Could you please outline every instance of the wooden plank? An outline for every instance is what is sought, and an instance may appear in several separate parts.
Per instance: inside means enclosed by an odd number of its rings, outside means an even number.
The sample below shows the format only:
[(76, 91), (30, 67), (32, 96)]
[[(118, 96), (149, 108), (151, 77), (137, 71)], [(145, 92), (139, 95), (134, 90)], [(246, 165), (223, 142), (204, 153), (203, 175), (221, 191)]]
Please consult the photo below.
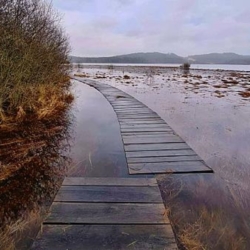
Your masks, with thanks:
[(157, 182), (155, 178), (111, 178), (113, 177), (102, 178), (88, 177), (90, 178), (76, 177), (66, 177), (63, 182), (62, 186), (77, 186), (81, 185), (88, 186), (135, 186), (133, 187), (140, 186), (157, 186)]
[(157, 124), (166, 125), (165, 121), (160, 118), (159, 119), (151, 120), (143, 120), (145, 121), (137, 120), (129, 120), (125, 121), (119, 120), (120, 124), (123, 125), (133, 125), (131, 124), (137, 125), (142, 124), (140, 125), (146, 124), (144, 125), (153, 124)]
[(129, 109), (136, 108), (143, 108), (143, 106), (141, 105), (128, 105), (130, 106), (126, 105), (113, 105), (111, 104), (114, 110), (116, 110), (118, 108), (131, 108)]
[(64, 249), (85, 250), (107, 250), (130, 249), (144, 250), (149, 249), (159, 249), (178, 250), (172, 230), (171, 225), (167, 224), (168, 225), (95, 225), (44, 225), (42, 229), (43, 233), (34, 243), (31, 250), (60, 250)]
[(130, 122), (142, 121), (146, 123), (147, 122), (150, 120), (153, 121), (162, 121), (162, 119), (158, 117), (140, 117), (134, 116), (136, 117), (118, 117), (119, 122), (127, 122), (132, 121)]
[[(151, 137), (155, 138), (167, 136), (174, 136), (173, 132), (171, 131), (165, 131), (159, 132), (161, 131), (144, 132), (143, 131), (141, 132), (134, 132), (124, 133), (124, 131), (122, 136), (125, 138), (134, 138), (132, 137), (139, 138), (147, 138)], [(173, 133), (168, 133), (171, 132)]]
[(135, 110), (129, 109), (123, 109), (117, 110), (116, 108), (116, 112), (120, 114), (126, 114), (141, 113), (153, 113), (151, 110), (147, 109), (133, 109)]
[(116, 112), (122, 113), (131, 112), (148, 112), (152, 111), (150, 109), (146, 107), (140, 108), (133, 108), (125, 107), (123, 108), (118, 108), (120, 109), (116, 108), (116, 110), (115, 108)]
[(175, 162), (165, 163), (167, 162), (161, 163), (134, 163), (128, 164), (130, 174), (144, 174), (175, 173), (185, 173), (206, 172), (212, 172), (212, 170), (205, 165), (202, 161), (196, 161), (192, 162)]
[(169, 223), (168, 218), (163, 216), (165, 213), (165, 208), (163, 204), (139, 204), (131, 203), (133, 204), (109, 203), (66, 203), (54, 202), (51, 207), (51, 212), (50, 214), (44, 223), (47, 224), (53, 223), (76, 224), (122, 224), (162, 224)]
[(184, 142), (181, 138), (175, 135), (166, 135), (163, 137), (156, 137), (152, 136), (146, 137), (141, 137), (123, 136), (124, 145), (125, 144), (144, 144), (153, 143), (151, 144), (158, 143), (171, 143)]
[(123, 137), (124, 134), (124, 136), (129, 135), (131, 136), (144, 135), (150, 134), (155, 135), (161, 135), (163, 132), (166, 136), (166, 134), (174, 135), (174, 132), (172, 130), (162, 129), (156, 130), (152, 129), (148, 129), (134, 130), (121, 129), (121, 133)]
[(154, 129), (161, 128), (165, 128), (173, 130), (168, 126), (168, 125), (160, 123), (156, 123), (144, 124), (137, 124), (132, 123), (128, 124), (120, 124), (121, 128), (126, 129), (137, 129), (150, 128)]
[(117, 114), (118, 118), (124, 118), (122, 119), (131, 118), (157, 118), (159, 117), (155, 114), (151, 113), (152, 114), (133, 114), (123, 115)]
[(126, 152), (126, 157), (129, 158), (136, 158), (140, 157), (144, 158), (151, 157), (158, 157), (175, 156), (191, 156), (198, 155), (191, 149), (177, 149), (171, 150), (171, 149), (169, 150), (156, 150), (138, 151)]
[(116, 108), (126, 108), (124, 107), (131, 108), (144, 108), (145, 106), (145, 105), (138, 103), (132, 103), (128, 105), (128, 104), (119, 103), (113, 104), (115, 103), (111, 103), (112, 106)]
[(132, 111), (126, 112), (120, 112), (116, 111), (117, 115), (123, 117), (121, 116), (125, 116), (138, 115), (136, 116), (143, 115), (143, 116), (150, 115), (154, 115), (152, 114), (157, 115), (152, 112), (148, 111), (138, 111), (130, 112)]
[(112, 94), (112, 96), (109, 96), (113, 98), (112, 102), (116, 104), (123, 103), (141, 103), (135, 99), (132, 98), (128, 96), (126, 97), (117, 98), (117, 96), (120, 97), (118, 96), (123, 96), (123, 94), (119, 93), (116, 93)]
[(198, 156), (196, 155), (193, 155), (189, 156), (176, 156), (170, 157), (172, 156), (164, 157), (147, 157), (131, 158), (127, 158), (127, 162), (130, 163), (149, 163), (166, 162), (182, 162), (195, 161), (199, 161), (202, 159)]
[(167, 138), (177, 137), (180, 138), (179, 136), (175, 135), (170, 135), (164, 132), (153, 133), (153, 132), (151, 133), (143, 134), (137, 133), (137, 135), (132, 135), (134, 136), (128, 135), (123, 135), (123, 138), (126, 139), (131, 139), (136, 138), (134, 139), (139, 139), (154, 138), (154, 139), (166, 137)]
[(158, 116), (155, 112), (151, 111), (140, 111), (136, 110), (138, 111), (128, 111), (124, 112), (126, 111), (122, 112), (116, 111), (117, 115), (123, 116), (134, 115), (138, 114), (139, 116), (139, 114), (142, 115), (146, 115), (151, 114), (149, 115), (154, 115)]
[(109, 102), (113, 105), (124, 105), (128, 106), (133, 105), (143, 105), (139, 102), (134, 100), (125, 100), (127, 101), (123, 100), (125, 101), (120, 100), (117, 100)]
[(124, 145), (124, 147), (127, 154), (127, 152), (146, 151), (150, 151), (157, 150), (155, 151), (167, 150), (184, 149), (190, 149), (190, 148), (187, 144), (183, 142), (184, 143), (168, 143), (150, 144), (136, 144)]
[(121, 110), (116, 110), (117, 113), (121, 115), (126, 115), (128, 112), (128, 114), (132, 114), (138, 112), (136, 113), (142, 112), (146, 113), (155, 114), (157, 115), (158, 114), (153, 111), (148, 109), (149, 110), (146, 110), (142, 108), (139, 109), (141, 110), (135, 109), (137, 110), (133, 109), (135, 110), (127, 109), (126, 109), (119, 111)]
[(158, 186), (150, 187), (126, 187), (104, 186), (62, 186), (55, 197), (55, 201), (66, 202), (90, 202), (94, 203), (97, 202), (112, 202), (123, 203), (127, 202), (132, 203), (162, 203), (161, 195), (159, 191)]

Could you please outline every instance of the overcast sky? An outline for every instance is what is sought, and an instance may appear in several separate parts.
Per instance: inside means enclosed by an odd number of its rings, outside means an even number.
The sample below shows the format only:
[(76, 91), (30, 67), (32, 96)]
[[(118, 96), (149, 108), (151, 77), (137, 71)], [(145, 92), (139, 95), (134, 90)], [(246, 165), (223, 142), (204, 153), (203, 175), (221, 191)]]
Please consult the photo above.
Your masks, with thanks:
[(214, 52), (232, 52), (250, 55), (250, 0), (53, 0), (54, 6), (59, 12), (63, 14), (63, 25), (66, 31), (69, 36), (72, 50), (71, 54), (78, 56), (108, 56), (138, 52), (152, 52), (175, 53), (181, 56)]

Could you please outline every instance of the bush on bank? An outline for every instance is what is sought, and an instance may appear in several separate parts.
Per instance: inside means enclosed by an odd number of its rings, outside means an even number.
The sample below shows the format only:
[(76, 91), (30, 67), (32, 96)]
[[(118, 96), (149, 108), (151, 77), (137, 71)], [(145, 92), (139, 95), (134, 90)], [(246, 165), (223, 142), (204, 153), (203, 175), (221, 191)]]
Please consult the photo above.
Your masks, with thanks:
[(51, 5), (42, 0), (1, 0), (0, 3), (0, 125), (8, 121), (20, 121), (31, 116), (41, 119), (53, 115), (59, 110), (64, 109), (72, 97), (68, 91), (67, 60), (69, 49), (68, 39), (60, 25), (60, 18), (57, 13), (53, 10)]

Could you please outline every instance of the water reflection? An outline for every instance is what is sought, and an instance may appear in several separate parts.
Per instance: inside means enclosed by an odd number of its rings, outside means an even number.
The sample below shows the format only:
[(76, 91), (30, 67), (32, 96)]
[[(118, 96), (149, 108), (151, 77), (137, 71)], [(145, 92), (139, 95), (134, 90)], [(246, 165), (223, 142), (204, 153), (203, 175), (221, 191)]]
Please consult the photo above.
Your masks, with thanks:
[(72, 159), (71, 168), (69, 169), (68, 176), (99, 177), (121, 177), (128, 176), (128, 172), (120, 130), (116, 115), (112, 107), (104, 97), (96, 90), (78, 81), (74, 81), (74, 92), (76, 97), (73, 109), (74, 118), (73, 133), (71, 144), (71, 149), (70, 158)]
[(7, 166), (12, 170), (5, 174), (2, 167), (0, 171), (0, 205), (0, 231), (1, 245), (0, 249), (5, 249), (4, 244), (8, 245), (12, 242), (4, 242), (4, 236), (6, 240), (13, 239), (16, 249), (28, 249), (37, 233), (41, 222), (46, 213), (46, 209), (49, 207), (65, 176), (90, 177), (129, 177), (127, 165), (118, 121), (115, 113), (112, 107), (104, 97), (96, 90), (78, 81), (72, 81), (72, 90), (75, 95), (75, 100), (71, 108), (70, 112), (65, 113), (57, 120), (50, 121), (27, 124), (25, 126), (1, 135), (0, 156), (1, 165)]
[(18, 249), (27, 249), (31, 242), (30, 238), (35, 236), (40, 224), (35, 223), (43, 217), (45, 209), (48, 207), (59, 188), (71, 160), (66, 156), (69, 149), (69, 136), (68, 129), (70, 125), (70, 120), (66, 111), (58, 117), (49, 121), (34, 121), (31, 123), (26, 123), (20, 127), (13, 127), (9, 133), (2, 131), (1, 137), (0, 154), (1, 170), (0, 193), (0, 249), (6, 249), (6, 245), (1, 244), (11, 244), (11, 238)]

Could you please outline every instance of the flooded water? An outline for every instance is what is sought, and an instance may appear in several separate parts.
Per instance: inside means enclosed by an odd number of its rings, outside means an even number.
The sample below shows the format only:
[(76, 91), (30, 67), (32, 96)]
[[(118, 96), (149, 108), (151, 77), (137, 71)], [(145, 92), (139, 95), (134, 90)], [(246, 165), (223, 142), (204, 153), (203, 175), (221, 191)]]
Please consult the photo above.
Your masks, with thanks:
[[(229, 244), (226, 248), (219, 243), (212, 249), (250, 249), (250, 204), (249, 187), (250, 170), (249, 166), (250, 158), (250, 132), (249, 128), (250, 120), (250, 99), (247, 94), (250, 90), (250, 73), (245, 73), (221, 71), (191, 70), (187, 76), (178, 69), (151, 69), (147, 67), (128, 67), (117, 68), (113, 70), (100, 68), (82, 68), (78, 71), (84, 73), (84, 77), (91, 78), (118, 88), (130, 94), (144, 103), (159, 114), (205, 161), (216, 172), (212, 174), (198, 174), (163, 176), (159, 176), (162, 192), (166, 205), (173, 208), (171, 215), (173, 221), (183, 219), (179, 226), (185, 228), (189, 223), (194, 224), (203, 216), (204, 210), (209, 214), (205, 220), (208, 224), (214, 220), (218, 220), (219, 231), (224, 227), (227, 233), (223, 234), (220, 239)], [(230, 247), (230, 239), (234, 237), (239, 239), (239, 246)], [(128, 75), (130, 79), (124, 79), (124, 75)], [(212, 239), (216, 239), (216, 235), (211, 235)], [(216, 231), (216, 227), (210, 230)], [(247, 93), (245, 96), (240, 93)]]
[(73, 81), (75, 97), (75, 102), (72, 111), (74, 115), (72, 131), (72, 143), (70, 157), (72, 160), (71, 166), (68, 172), (67, 176), (98, 177), (121, 177), (128, 176), (128, 171), (118, 120), (113, 108), (103, 96), (103, 95), (96, 90), (78, 81)]
[[(159, 68), (149, 72), (149, 68), (128, 67), (125, 69), (119, 69), (113, 71), (102, 69), (80, 69), (89, 77), (111, 85), (127, 92), (147, 105), (161, 116), (205, 161), (222, 179), (245, 192), (249, 189), (249, 184), (250, 172), (249, 168), (250, 156), (250, 132), (249, 128), (250, 120), (250, 98), (241, 96), (242, 93), (250, 94), (250, 73), (243, 74), (237, 73), (200, 70), (191, 70), (189, 75), (184, 75), (180, 70), (163, 69)], [(130, 75), (128, 80), (123, 79), (123, 75)]]
[[(250, 160), (249, 99), (240, 96), (239, 91), (248, 91), (249, 75), (237, 76), (237, 84), (229, 82), (219, 96), (216, 87), (224, 79), (233, 78), (222, 72), (196, 71), (188, 79), (189, 84), (185, 83), (187, 79), (177, 70), (158, 72), (154, 72), (143, 69), (124, 69), (115, 71), (87, 68), (80, 71), (89, 77), (110, 84), (127, 92), (146, 104), (168, 122), (177, 133), (215, 170), (215, 174), (159, 176), (162, 194), (167, 206), (171, 205), (175, 209), (171, 216), (173, 220), (184, 216), (190, 222), (197, 217), (204, 206), (211, 211), (224, 211), (222, 221), (230, 228), (231, 232), (243, 237), (249, 242), (250, 213), (249, 182), (250, 173), (249, 164)], [(18, 236), (20, 240), (17, 249), (27, 249), (31, 242), (29, 238), (34, 236), (44, 212), (40, 209), (49, 205), (58, 189), (67, 168), (67, 176), (90, 177), (129, 177), (119, 126), (116, 115), (112, 107), (104, 97), (96, 90), (78, 81), (72, 81), (75, 100), (68, 118), (68, 124), (63, 131), (54, 137), (50, 137), (48, 146), (36, 152), (38, 157), (7, 181), (0, 182), (0, 204), (1, 224), (9, 223), (24, 217), (25, 228)], [(39, 219), (28, 221), (29, 213)], [(129, 74), (130, 80), (123, 80), (123, 74)], [(219, 246), (213, 249), (224, 249)]]
[[(250, 71), (250, 65), (235, 65), (215, 64), (191, 64), (191, 69), (198, 69), (218, 70), (223, 70), (242, 71)], [(102, 66), (107, 68), (108, 67), (111, 65), (115, 67), (167, 67), (178, 67), (181, 65), (179, 64), (121, 64), (117, 63), (117, 64), (93, 63), (81, 63), (82, 67), (87, 67), (89, 66), (93, 68), (93, 66), (97, 66), (98, 67)], [(74, 63), (73, 65), (79, 65), (75, 63)]]

